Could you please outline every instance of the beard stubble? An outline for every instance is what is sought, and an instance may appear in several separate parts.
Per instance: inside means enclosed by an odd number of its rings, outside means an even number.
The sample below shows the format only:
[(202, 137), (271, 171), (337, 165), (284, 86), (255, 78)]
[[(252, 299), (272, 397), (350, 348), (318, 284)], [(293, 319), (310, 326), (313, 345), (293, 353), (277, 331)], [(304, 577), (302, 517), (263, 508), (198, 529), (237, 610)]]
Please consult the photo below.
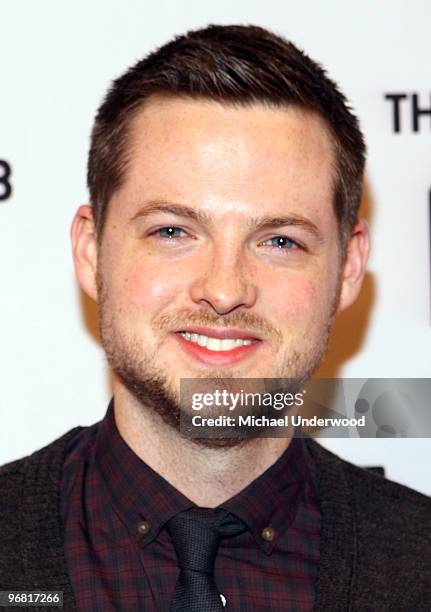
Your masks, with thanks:
[[(99, 311), (99, 328), (101, 340), (110, 368), (130, 394), (137, 400), (143, 411), (149, 411), (159, 416), (166, 425), (180, 433), (181, 417), (182, 411), (179, 398), (166, 375), (154, 365), (153, 355), (146, 354), (142, 349), (142, 344), (129, 335), (120, 332), (114, 317), (106, 285), (98, 269), (97, 280)], [(339, 278), (334, 295), (316, 338), (310, 342), (310, 338), (304, 338), (300, 349), (285, 349), (278, 371), (272, 372), (271, 377), (281, 379), (292, 379), (296, 381), (295, 385), (302, 384), (310, 378), (321, 362), (327, 347), (334, 317), (337, 309), (341, 283)], [(198, 313), (185, 309), (173, 315), (162, 315), (153, 320), (153, 328), (160, 333), (161, 340), (155, 350), (156, 354), (163, 341), (163, 332), (195, 324), (219, 327), (234, 327), (245, 328), (265, 337), (274, 339), (274, 343), (281, 347), (282, 339), (281, 332), (253, 313), (236, 311), (222, 317), (208, 311)], [(208, 448), (228, 448), (242, 446), (251, 440), (250, 436), (229, 437), (189, 438), (192, 443)], [(228, 378), (241, 378), (240, 372), (234, 368), (221, 367), (212, 367), (207, 369), (202, 377), (214, 380), (224, 380)]]

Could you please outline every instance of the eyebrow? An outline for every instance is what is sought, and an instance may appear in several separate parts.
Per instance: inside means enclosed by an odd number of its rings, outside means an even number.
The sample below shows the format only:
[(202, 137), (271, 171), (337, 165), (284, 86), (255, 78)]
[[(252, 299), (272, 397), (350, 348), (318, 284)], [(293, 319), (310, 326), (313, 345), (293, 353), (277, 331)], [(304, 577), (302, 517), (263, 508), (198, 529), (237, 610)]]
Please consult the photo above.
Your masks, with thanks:
[[(156, 213), (165, 213), (191, 219), (203, 225), (211, 226), (213, 222), (211, 215), (204, 211), (194, 209), (188, 206), (180, 204), (163, 201), (152, 201), (143, 206), (129, 221), (133, 222), (139, 218), (144, 218)], [(295, 226), (303, 229), (311, 234), (320, 241), (324, 241), (319, 229), (315, 224), (308, 219), (298, 215), (287, 215), (285, 216), (252, 217), (247, 220), (247, 226), (255, 231), (263, 229), (286, 226)]]
[(168, 213), (192, 219), (202, 224), (211, 225), (211, 217), (203, 211), (197, 211), (194, 209), (184, 205), (161, 201), (154, 201), (143, 206), (130, 220), (132, 222), (139, 218), (144, 218), (156, 213)]

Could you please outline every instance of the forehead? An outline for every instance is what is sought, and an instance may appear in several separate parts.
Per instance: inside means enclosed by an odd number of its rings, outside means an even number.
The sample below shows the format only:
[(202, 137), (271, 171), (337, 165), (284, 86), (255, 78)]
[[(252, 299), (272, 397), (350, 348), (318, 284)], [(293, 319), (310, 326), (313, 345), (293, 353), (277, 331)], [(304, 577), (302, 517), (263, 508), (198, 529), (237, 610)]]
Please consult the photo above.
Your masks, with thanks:
[(152, 97), (139, 111), (129, 126), (128, 145), (128, 161), (122, 186), (112, 198), (122, 200), (122, 213), (129, 214), (134, 207), (142, 206), (144, 200), (169, 199), (209, 209), (221, 209), (232, 212), (257, 212), (264, 207), (272, 207), (274, 213), (281, 211), (288, 203), (290, 207), (324, 210), (323, 203), (332, 202), (335, 171), (334, 146), (324, 121), (313, 113), (294, 107), (270, 107), (260, 104), (234, 106), (200, 99)]

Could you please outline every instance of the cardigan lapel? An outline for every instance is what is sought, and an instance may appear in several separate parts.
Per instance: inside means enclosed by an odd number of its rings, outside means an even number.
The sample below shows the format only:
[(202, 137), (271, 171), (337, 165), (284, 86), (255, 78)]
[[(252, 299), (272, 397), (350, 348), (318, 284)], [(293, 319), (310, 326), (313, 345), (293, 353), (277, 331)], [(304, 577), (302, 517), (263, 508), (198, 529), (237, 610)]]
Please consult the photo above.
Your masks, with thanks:
[(356, 556), (356, 525), (351, 493), (342, 460), (324, 448), (311, 438), (307, 438), (307, 445), (315, 462), (317, 475), (318, 498), (322, 516), (322, 522), (320, 540), (320, 561), (313, 612), (348, 612), (353, 610), (352, 591), (355, 576)]
[(76, 427), (66, 433), (57, 440), (26, 458), (23, 469), (23, 497), (21, 527), (24, 575), (19, 578), (26, 590), (38, 589), (43, 590), (63, 590), (63, 609), (71, 612), (76, 610), (71, 583), (68, 576), (63, 544), (60, 508), (60, 485), (65, 449), (68, 442), (82, 427)]

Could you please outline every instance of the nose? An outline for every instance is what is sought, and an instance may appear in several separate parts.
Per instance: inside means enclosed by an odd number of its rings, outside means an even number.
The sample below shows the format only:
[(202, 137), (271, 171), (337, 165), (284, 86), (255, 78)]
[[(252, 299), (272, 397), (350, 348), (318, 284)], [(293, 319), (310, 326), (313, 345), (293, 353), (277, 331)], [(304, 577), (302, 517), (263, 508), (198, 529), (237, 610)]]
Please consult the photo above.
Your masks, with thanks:
[(191, 290), (191, 298), (195, 303), (208, 305), (220, 315), (226, 314), (240, 307), (250, 308), (255, 304), (257, 297), (257, 288), (252, 279), (253, 275), (246, 265), (244, 254), (234, 247), (225, 244), (213, 248), (212, 252), (203, 260), (198, 277), (192, 285)]

